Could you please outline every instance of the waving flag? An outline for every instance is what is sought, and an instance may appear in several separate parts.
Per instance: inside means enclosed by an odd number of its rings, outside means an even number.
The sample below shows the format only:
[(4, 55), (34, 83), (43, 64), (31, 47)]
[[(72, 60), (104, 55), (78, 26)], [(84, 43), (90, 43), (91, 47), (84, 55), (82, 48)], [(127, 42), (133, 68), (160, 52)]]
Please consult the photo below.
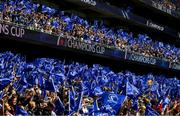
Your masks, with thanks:
[(155, 91), (158, 90), (159, 86), (160, 85), (156, 82), (154, 82), (151, 87), (151, 91)]
[(76, 105), (74, 109), (72, 110), (76, 112), (78, 112), (81, 108), (82, 106), (82, 102), (84, 93), (85, 92), (81, 91), (80, 95), (79, 95), (77, 100), (75, 101), (76, 103), (75, 102)]
[(107, 92), (103, 94), (102, 97), (102, 104), (104, 107), (105, 111), (109, 111), (113, 114), (117, 114), (119, 110), (123, 105), (124, 101), (126, 100), (126, 96), (117, 94), (109, 93)]
[(93, 106), (93, 110), (92, 111), (89, 115), (98, 116), (109, 116), (109, 114), (108, 113), (103, 111), (99, 109), (98, 105), (97, 100), (94, 100)]
[(10, 84), (12, 80), (11, 80), (7, 78), (2, 78), (4, 79), (0, 79), (0, 90), (2, 90)]
[(18, 82), (14, 84), (15, 89), (19, 92), (21, 93), (28, 87), (28, 83), (25, 77), (21, 77), (19, 81)]
[(5, 63), (4, 59), (0, 59), (0, 69), (3, 70), (5, 68), (4, 63)]
[(163, 111), (165, 111), (165, 110), (169, 104), (170, 102), (170, 100), (167, 96), (164, 100), (163, 105), (162, 103), (163, 107)]
[(73, 30), (73, 23), (69, 22), (65, 27), (65, 31), (69, 31)]
[(139, 94), (139, 90), (133, 85), (128, 81), (127, 80), (126, 87), (126, 95), (130, 95), (137, 96)]
[(26, 111), (20, 107), (18, 106), (16, 106), (15, 110), (15, 114), (16, 116), (20, 115), (25, 116), (29, 116), (27, 111)]
[(73, 111), (76, 105), (75, 96), (76, 93), (75, 92), (73, 86), (71, 91), (70, 89), (69, 92), (69, 111)]
[(99, 87), (96, 87), (94, 90), (94, 94), (98, 96), (102, 95), (103, 94), (103, 90)]
[(138, 107), (138, 100), (136, 99), (133, 100), (132, 109), (135, 110), (137, 112), (139, 108)]
[(99, 111), (100, 110), (98, 106), (97, 100), (94, 100), (93, 107), (93, 111)]
[(54, 84), (54, 83), (53, 79), (49, 79), (51, 80), (46, 80), (45, 83), (45, 90), (48, 90), (53, 92), (57, 92), (57, 90)]
[(60, 98), (58, 97), (56, 101), (55, 102), (55, 110), (54, 110), (57, 116), (58, 115), (62, 115), (63, 111), (64, 113), (65, 108)]
[(159, 114), (148, 105), (149, 106), (146, 106), (145, 116), (159, 116)]

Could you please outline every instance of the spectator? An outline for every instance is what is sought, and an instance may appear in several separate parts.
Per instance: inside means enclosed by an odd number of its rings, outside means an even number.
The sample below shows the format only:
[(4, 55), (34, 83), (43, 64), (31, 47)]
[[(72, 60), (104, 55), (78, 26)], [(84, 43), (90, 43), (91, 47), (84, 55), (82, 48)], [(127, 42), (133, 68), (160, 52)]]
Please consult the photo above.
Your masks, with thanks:
[[(61, 115), (92, 115), (92, 113), (96, 114), (121, 115), (149, 115), (150, 112), (154, 114), (171, 115), (177, 115), (179, 112), (179, 97), (180, 99), (179, 87), (180, 81), (175, 78), (167, 78), (164, 76), (156, 76), (152, 74), (144, 75), (137, 75), (128, 71), (117, 73), (115, 73), (107, 67), (105, 67), (95, 64), (91, 67), (86, 66), (88, 65), (77, 63), (68, 63), (62, 62), (55, 59), (43, 58), (37, 59), (31, 63), (27, 63), (22, 56), (12, 54), (11, 52), (7, 52), (0, 54), (1, 61), (5, 64), (8, 62), (7, 66), (1, 68), (0, 75), (8, 74), (10, 69), (10, 74), (16, 76), (18, 71), (20, 76), (18, 80), (17, 76), (12, 83), (11, 80), (8, 85), (3, 87), (0, 94), (1, 99), (0, 105), (1, 115)], [(1, 79), (2, 83), (6, 80)], [(15, 66), (10, 68), (9, 65)], [(18, 65), (20, 67), (13, 68)], [(41, 76), (45, 74), (47, 76)], [(4, 76), (0, 77), (4, 78)]]

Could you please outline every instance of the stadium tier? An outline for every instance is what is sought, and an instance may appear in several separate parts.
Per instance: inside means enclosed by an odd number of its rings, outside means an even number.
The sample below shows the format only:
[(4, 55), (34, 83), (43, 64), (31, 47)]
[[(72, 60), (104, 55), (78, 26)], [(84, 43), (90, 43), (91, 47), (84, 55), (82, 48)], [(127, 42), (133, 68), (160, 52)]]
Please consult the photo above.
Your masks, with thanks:
[[(175, 47), (174, 45), (165, 44), (162, 42), (155, 41), (151, 39), (148, 35), (140, 34), (139, 33), (137, 37), (133, 36), (133, 33), (129, 33), (121, 29), (111, 28), (104, 25), (103, 21), (99, 21), (95, 20), (91, 23), (84, 19), (78, 16), (71, 14), (64, 13), (63, 11), (58, 11), (52, 8), (48, 7), (44, 5), (37, 4), (33, 4), (32, 2), (25, 0), (21, 1), (10, 1), (6, 3), (1, 3), (1, 8), (0, 17), (3, 22), (12, 23), (21, 26), (31, 30), (35, 30), (46, 33), (59, 35), (72, 37), (77, 40), (84, 41), (82, 42), (93, 44), (97, 43), (103, 46), (113, 47), (124, 50), (126, 49), (133, 52), (139, 53), (145, 56), (152, 57), (157, 57), (161, 59), (165, 59), (171, 62), (179, 64), (180, 58), (180, 49)], [(1, 24), (1, 33), (5, 33), (6, 29), (3, 29)]]
[(0, 116), (3, 113), (7, 115), (54, 115), (104, 115), (128, 115), (134, 115), (138, 112), (141, 115), (177, 115), (180, 111), (179, 106), (180, 98), (180, 81), (175, 78), (167, 78), (163, 75), (158, 76), (153, 74), (143, 75), (137, 75), (134, 73), (127, 71), (116, 73), (112, 71), (109, 67), (104, 67), (98, 64), (90, 66), (76, 62), (67, 63), (56, 59), (44, 58), (40, 58), (36, 59), (32, 62), (26, 62), (26, 58), (18, 54), (14, 54), (10, 52), (0, 53), (0, 101)]
[[(34, 116), (39, 115), (56, 116), (60, 115), (65, 116), (113, 116), (117, 115), (124, 116), (129, 116), (134, 115), (139, 116), (143, 115), (148, 116), (153, 116), (180, 115), (180, 74), (180, 47), (174, 42), (179, 41), (177, 35), (180, 34), (178, 26), (174, 26), (167, 28), (171, 24), (164, 26), (160, 26), (150, 19), (141, 21), (145, 23), (146, 27), (141, 24), (133, 24), (132, 17), (139, 19), (138, 17), (147, 18), (140, 15), (136, 17), (130, 10), (129, 13), (125, 6), (122, 10), (117, 9), (121, 6), (111, 4), (110, 0), (73, 0), (62, 0), (62, 6), (70, 5), (67, 9), (60, 10), (48, 5), (48, 0), (1, 0), (0, 3), (0, 115), (7, 116)], [(121, 27), (111, 25), (115, 19), (109, 15), (95, 19), (91, 17), (83, 16), (81, 10), (75, 7), (82, 4), (83, 7), (88, 7), (95, 8), (96, 4), (104, 3), (101, 7), (105, 4), (111, 6), (122, 14), (124, 19), (121, 19), (121, 24), (127, 20), (128, 24)], [(164, 29), (176, 34), (170, 43), (165, 38), (162, 42), (160, 39), (152, 38), (139, 29), (133, 32), (123, 28), (124, 26), (141, 27), (149, 29), (152, 31), (156, 31), (164, 36)], [(179, 0), (153, 0), (152, 2), (159, 7), (164, 7), (178, 13), (179, 11)], [(101, 13), (94, 10), (93, 16)], [(75, 5), (71, 10), (66, 10), (73, 5)], [(41, 52), (48, 57), (40, 56)], [(149, 68), (148, 73), (143, 72)], [(129, 3), (131, 0), (124, 0)], [(168, 20), (175, 21), (170, 18)], [(147, 2), (148, 0), (142, 0)], [(78, 3), (74, 4), (77, 1)]]

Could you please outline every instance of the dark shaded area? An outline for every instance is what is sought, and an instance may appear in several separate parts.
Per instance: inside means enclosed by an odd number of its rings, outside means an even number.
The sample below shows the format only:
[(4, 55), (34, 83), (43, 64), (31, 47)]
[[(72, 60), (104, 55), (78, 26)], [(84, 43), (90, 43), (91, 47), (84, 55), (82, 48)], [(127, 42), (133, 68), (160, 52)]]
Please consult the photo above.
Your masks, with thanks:
[(138, 1), (139, 0), (118, 0), (120, 1), (114, 0), (103, 0), (106, 1), (112, 5), (119, 7), (126, 7), (131, 6), (132, 8), (132, 12), (140, 16), (144, 17), (148, 19), (153, 19), (155, 21), (173, 28), (179, 31), (180, 31), (179, 24), (180, 26), (180, 17), (178, 18), (173, 16), (158, 9), (154, 8), (151, 6)]

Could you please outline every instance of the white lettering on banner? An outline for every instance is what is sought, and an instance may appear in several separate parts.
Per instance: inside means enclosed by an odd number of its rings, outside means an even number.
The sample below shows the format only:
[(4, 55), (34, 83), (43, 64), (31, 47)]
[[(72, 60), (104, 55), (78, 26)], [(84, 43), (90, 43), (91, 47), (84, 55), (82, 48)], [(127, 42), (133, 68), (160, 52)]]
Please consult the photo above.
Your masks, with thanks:
[(0, 34), (9, 35), (16, 37), (18, 37), (22, 38), (25, 33), (25, 30), (24, 29), (13, 26), (11, 27), (8, 25), (4, 24), (0, 24)]
[(96, 6), (96, 1), (92, 0), (82, 0), (80, 1), (91, 5), (93, 6)]
[(9, 29), (8, 31), (9, 25), (6, 25), (0, 24), (0, 33), (2, 33), (6, 35), (10, 34), (9, 33)]
[(158, 25), (148, 20), (147, 21), (146, 25), (153, 28), (163, 31), (164, 31), (164, 27)]
[(130, 56), (130, 60), (135, 61), (146, 63), (150, 64), (154, 64), (152, 65), (156, 64), (156, 59), (148, 57), (146, 57), (134, 54), (131, 54)]
[(86, 51), (100, 54), (104, 54), (105, 52), (105, 48), (98, 45), (93, 45), (81, 42), (82, 41), (77, 41), (72, 39), (68, 39), (67, 42), (67, 47), (76, 49), (80, 49)]
[(122, 13), (124, 18), (127, 19), (129, 19), (129, 16), (127, 12), (122, 10), (121, 11)]
[(63, 46), (67, 46), (67, 47), (81, 50), (91, 52), (100, 54), (104, 54), (105, 52), (105, 47), (100, 46), (98, 45), (85, 43), (80, 41), (75, 40), (71, 38), (66, 38), (66, 42), (64, 44), (65, 39), (61, 37), (59, 37), (57, 43), (58, 46), (62, 45)]

